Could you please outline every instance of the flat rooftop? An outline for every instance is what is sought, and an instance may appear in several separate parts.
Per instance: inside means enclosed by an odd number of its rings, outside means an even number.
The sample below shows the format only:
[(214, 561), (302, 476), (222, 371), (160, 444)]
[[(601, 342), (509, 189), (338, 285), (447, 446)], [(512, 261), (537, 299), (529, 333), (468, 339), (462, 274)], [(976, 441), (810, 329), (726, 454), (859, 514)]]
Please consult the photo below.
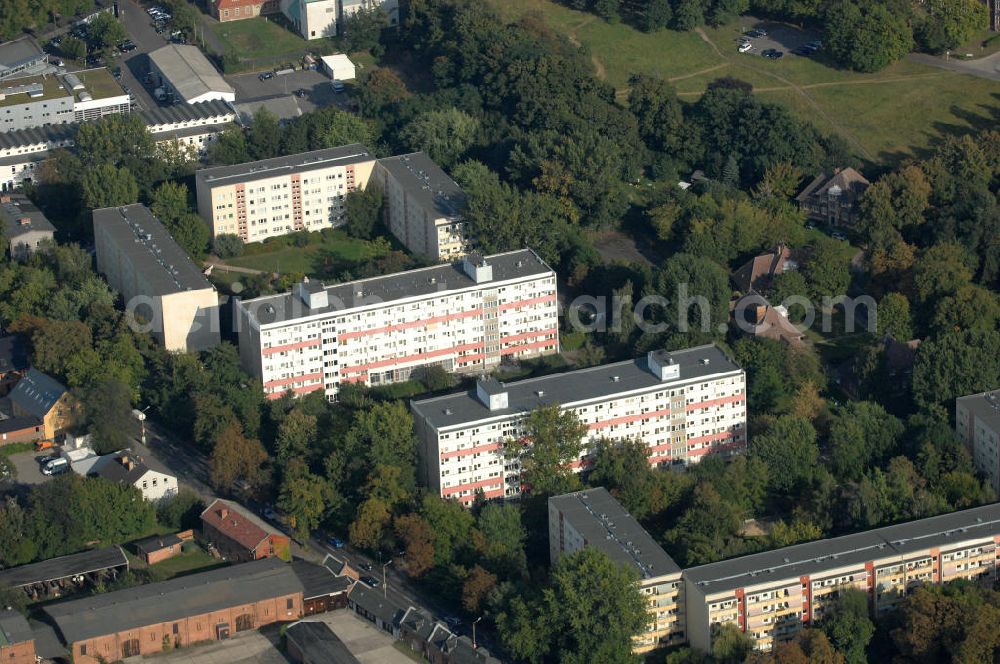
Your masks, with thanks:
[(11, 196), (9, 201), (3, 202), (0, 197), (0, 219), (3, 223), (5, 235), (9, 240), (30, 232), (55, 232), (55, 228), (47, 218), (26, 196)]
[(530, 412), (541, 406), (555, 404), (563, 405), (605, 398), (617, 394), (672, 385), (717, 374), (740, 371), (740, 367), (718, 346), (711, 344), (672, 352), (668, 354), (675, 364), (679, 366), (679, 377), (662, 381), (649, 370), (647, 357), (502, 384), (508, 395), (508, 408), (490, 411), (478, 398), (475, 389), (433, 398), (411, 402), (412, 410), (436, 429), (464, 425), (487, 419)]
[(292, 640), (311, 662), (323, 662), (327, 664), (360, 664), (360, 660), (355, 657), (343, 642), (326, 623), (308, 619), (294, 623), (286, 628), (285, 633), (286, 639)]
[[(128, 96), (107, 68), (95, 68), (74, 72), (70, 74), (76, 76), (84, 86), (86, 91), (90, 93), (93, 99), (101, 99), (120, 96)], [(75, 95), (77, 101), (83, 101), (78, 91)]]
[(0, 647), (24, 642), (33, 639), (33, 633), (27, 620), (19, 612), (8, 609), (0, 609)]
[[(56, 75), (41, 75), (22, 77), (0, 81), (0, 91), (5, 93), (6, 97), (0, 101), (0, 107), (18, 106), (65, 97), (72, 97), (77, 102), (84, 101), (81, 96), (85, 91), (95, 100), (127, 95), (108, 70), (103, 67)], [(73, 77), (83, 85), (82, 89), (73, 90)], [(27, 93), (28, 89), (36, 90), (33, 97)]]
[(197, 180), (213, 186), (226, 185), (333, 167), (342, 166), (374, 160), (374, 156), (361, 143), (344, 146), (307, 152), (229, 166), (222, 166), (198, 170), (195, 175)]
[(947, 548), (950, 543), (992, 537), (1000, 531), (1000, 502), (975, 508), (834, 538), (806, 543), (686, 569), (684, 573), (686, 578), (701, 587), (706, 594), (765, 584), (772, 579), (777, 582), (806, 575), (819, 575), (830, 569), (861, 564), (874, 560), (900, 556), (932, 547)]
[(605, 553), (614, 561), (627, 566), (637, 571), (642, 580), (681, 572), (680, 566), (658, 545), (648, 533), (605, 488), (601, 487), (548, 498), (549, 504), (561, 512), (565, 521), (584, 537), (587, 545)]
[(241, 301), (240, 306), (262, 325), (286, 322), (309, 316), (324, 314), (423, 296), (478, 287), (487, 287), (491, 283), (550, 274), (554, 275), (550, 267), (533, 250), (525, 249), (484, 257), (492, 267), (493, 280), (477, 284), (464, 270), (462, 261), (324, 287), (330, 305), (310, 310), (294, 292)]
[(0, 571), (0, 586), (17, 588), (38, 583), (57, 581), (68, 577), (87, 574), (128, 565), (128, 561), (120, 547), (115, 546), (72, 554), (36, 563), (15, 567)]
[(289, 565), (276, 558), (265, 559), (229, 566), (179, 577), (169, 580), (47, 605), (43, 609), (53, 622), (67, 644), (132, 629), (169, 622), (302, 592), (302, 586)]
[(1000, 430), (1000, 390), (986, 392), (960, 397), (956, 399), (956, 403), (960, 404), (974, 414), (978, 419), (982, 420), (991, 428), (995, 431)]
[(93, 210), (94, 229), (100, 228), (112, 238), (117, 249), (131, 264), (137, 272), (141, 270), (152, 292), (144, 295), (157, 296), (192, 290), (211, 289), (211, 285), (205, 276), (173, 239), (165, 228), (143, 204), (134, 204), (117, 208), (106, 208)]
[(434, 211), (440, 217), (450, 218), (460, 216), (466, 203), (466, 195), (460, 186), (449, 176), (424, 152), (417, 152), (411, 154), (396, 156), (378, 160), (380, 164), (391, 174), (425, 210)]

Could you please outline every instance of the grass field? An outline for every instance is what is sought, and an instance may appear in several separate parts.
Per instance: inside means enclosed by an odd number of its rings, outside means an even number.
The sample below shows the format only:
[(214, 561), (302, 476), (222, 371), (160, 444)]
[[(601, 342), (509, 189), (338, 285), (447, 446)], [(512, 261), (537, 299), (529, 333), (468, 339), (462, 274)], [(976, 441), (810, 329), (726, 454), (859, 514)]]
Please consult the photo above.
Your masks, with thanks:
[(346, 269), (355, 264), (379, 255), (385, 250), (373, 243), (349, 237), (342, 231), (327, 231), (322, 241), (302, 247), (291, 245), (286, 238), (277, 238), (262, 245), (251, 245), (246, 249), (253, 254), (225, 260), (226, 263), (234, 266), (279, 273), (300, 272), (309, 276)]
[(308, 42), (275, 22), (260, 17), (251, 19), (221, 23), (212, 23), (211, 28), (219, 40), (227, 44), (242, 58), (264, 58), (280, 56), (298, 51), (304, 52), (307, 50)]
[(210, 569), (229, 564), (214, 558), (193, 542), (184, 544), (184, 551), (179, 555), (163, 561), (149, 567), (149, 573), (152, 579), (158, 581), (165, 580), (198, 571), (206, 571)]
[(892, 163), (925, 150), (945, 135), (994, 125), (1000, 83), (947, 71), (904, 60), (876, 74), (862, 74), (837, 69), (820, 60), (789, 55), (777, 61), (736, 53), (736, 40), (743, 26), (753, 22), (748, 16), (727, 26), (686, 33), (663, 31), (648, 35), (623, 24), (610, 24), (590, 14), (574, 11), (548, 0), (491, 0), (505, 18), (512, 20), (530, 11), (539, 12), (550, 27), (589, 49), (597, 75), (614, 85), (623, 98), (631, 73), (649, 73), (670, 79), (683, 99), (694, 100), (703, 92), (708, 82), (722, 76), (733, 76), (751, 83), (761, 98), (787, 104), (796, 114), (846, 138), (857, 155), (866, 161)]

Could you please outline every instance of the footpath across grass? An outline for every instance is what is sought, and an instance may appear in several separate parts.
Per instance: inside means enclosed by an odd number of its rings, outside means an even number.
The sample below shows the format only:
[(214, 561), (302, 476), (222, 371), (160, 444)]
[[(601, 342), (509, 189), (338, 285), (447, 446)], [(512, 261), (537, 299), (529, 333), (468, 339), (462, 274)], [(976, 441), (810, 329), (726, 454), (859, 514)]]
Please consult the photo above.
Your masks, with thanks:
[(514, 20), (530, 12), (540, 15), (551, 28), (590, 50), (596, 74), (614, 86), (622, 99), (626, 94), (630, 74), (645, 73), (670, 79), (683, 99), (696, 101), (711, 80), (727, 75), (750, 82), (762, 98), (786, 104), (795, 114), (847, 139), (855, 154), (866, 161), (892, 164), (921, 153), (946, 136), (992, 126), (1000, 92), (1000, 83), (903, 60), (875, 74), (863, 74), (835, 68), (822, 59), (788, 55), (777, 61), (735, 51), (737, 36), (754, 21), (749, 16), (717, 28), (701, 28), (704, 38), (697, 32), (660, 31), (649, 35), (622, 23), (609, 23), (589, 13), (575, 11), (550, 0), (490, 0), (506, 20)]

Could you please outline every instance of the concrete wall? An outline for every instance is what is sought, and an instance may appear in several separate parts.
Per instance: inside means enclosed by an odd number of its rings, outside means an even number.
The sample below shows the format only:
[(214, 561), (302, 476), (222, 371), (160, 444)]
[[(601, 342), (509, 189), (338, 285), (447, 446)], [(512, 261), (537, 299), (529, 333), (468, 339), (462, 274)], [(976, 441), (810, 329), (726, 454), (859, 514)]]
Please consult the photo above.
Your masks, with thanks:
[(159, 297), (160, 315), (162, 322), (162, 343), (167, 350), (176, 351), (194, 351), (212, 348), (220, 343), (220, 327), (218, 294), (212, 287), (204, 289), (180, 292)]
[(9, 244), (9, 250), (10, 256), (16, 260), (25, 260), (38, 249), (41, 242), (46, 240), (53, 241), (54, 232), (43, 230), (32, 230), (10, 239)]

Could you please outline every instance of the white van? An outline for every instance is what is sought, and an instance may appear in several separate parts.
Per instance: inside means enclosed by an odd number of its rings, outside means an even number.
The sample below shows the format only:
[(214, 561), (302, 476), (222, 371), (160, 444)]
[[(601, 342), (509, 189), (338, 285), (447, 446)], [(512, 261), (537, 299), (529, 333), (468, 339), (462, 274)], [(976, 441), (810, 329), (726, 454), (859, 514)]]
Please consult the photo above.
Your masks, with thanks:
[(43, 474), (49, 476), (60, 475), (66, 472), (70, 469), (70, 465), (67, 459), (61, 457), (52, 460), (48, 462), (43, 466), (42, 471)]

